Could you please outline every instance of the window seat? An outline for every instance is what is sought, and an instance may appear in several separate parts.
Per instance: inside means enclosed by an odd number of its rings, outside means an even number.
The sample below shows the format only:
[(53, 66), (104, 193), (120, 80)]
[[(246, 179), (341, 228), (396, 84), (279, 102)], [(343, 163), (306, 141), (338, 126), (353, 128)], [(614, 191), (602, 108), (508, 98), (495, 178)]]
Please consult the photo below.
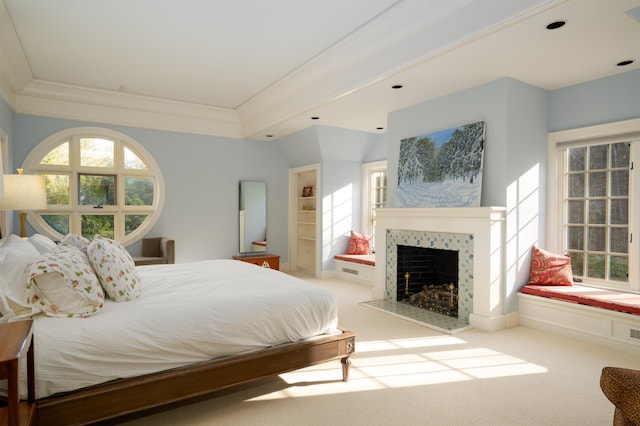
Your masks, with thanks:
[(519, 311), (519, 323), (524, 326), (552, 332), (603, 346), (612, 347), (634, 353), (640, 353), (640, 295), (626, 292), (602, 289), (578, 285), (570, 286), (550, 286), (524, 285), (518, 293)]
[(346, 254), (333, 256), (336, 264), (336, 273), (338, 278), (364, 285), (373, 288), (375, 281), (375, 255), (351, 255)]
[(571, 286), (547, 286), (533, 285), (529, 284), (522, 287), (520, 291), (525, 294), (529, 294), (544, 297), (567, 301), (584, 305), (597, 307), (636, 315), (640, 315), (640, 295), (636, 294), (590, 287), (577, 285)]

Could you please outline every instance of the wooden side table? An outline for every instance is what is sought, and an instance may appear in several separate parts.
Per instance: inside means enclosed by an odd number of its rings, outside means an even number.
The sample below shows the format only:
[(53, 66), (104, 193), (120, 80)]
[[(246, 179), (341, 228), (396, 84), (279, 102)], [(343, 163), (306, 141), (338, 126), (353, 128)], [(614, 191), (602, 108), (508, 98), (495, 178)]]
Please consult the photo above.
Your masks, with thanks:
[[(7, 380), (8, 385), (7, 402), (7, 407), (0, 408), (0, 425), (18, 426), (35, 424), (35, 385), (34, 362), (34, 351), (32, 325), (32, 320), (23, 321), (0, 324), (0, 380)], [(18, 380), (19, 374), (19, 360), (26, 355), (27, 363), (28, 401), (20, 403)]]
[(260, 266), (267, 267), (272, 269), (279, 270), (279, 260), (280, 256), (269, 254), (249, 254), (247, 255), (233, 256), (233, 260), (238, 260), (254, 264)]

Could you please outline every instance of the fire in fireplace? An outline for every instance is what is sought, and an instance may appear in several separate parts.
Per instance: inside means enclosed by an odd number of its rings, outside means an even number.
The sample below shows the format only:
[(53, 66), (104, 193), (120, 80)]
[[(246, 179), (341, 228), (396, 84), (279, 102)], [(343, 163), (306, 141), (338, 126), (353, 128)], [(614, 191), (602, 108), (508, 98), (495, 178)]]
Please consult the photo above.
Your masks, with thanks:
[(397, 245), (397, 301), (452, 317), (458, 317), (458, 251), (431, 248)]

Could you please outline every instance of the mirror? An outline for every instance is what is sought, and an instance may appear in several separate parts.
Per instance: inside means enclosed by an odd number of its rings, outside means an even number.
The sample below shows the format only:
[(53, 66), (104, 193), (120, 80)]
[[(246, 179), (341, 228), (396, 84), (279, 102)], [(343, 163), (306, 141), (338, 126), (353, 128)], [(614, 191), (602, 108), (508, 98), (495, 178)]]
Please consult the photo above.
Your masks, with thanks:
[(240, 225), (239, 236), (240, 247), (239, 251), (241, 254), (263, 252), (267, 252), (266, 219), (266, 182), (260, 181), (240, 181), (239, 220)]

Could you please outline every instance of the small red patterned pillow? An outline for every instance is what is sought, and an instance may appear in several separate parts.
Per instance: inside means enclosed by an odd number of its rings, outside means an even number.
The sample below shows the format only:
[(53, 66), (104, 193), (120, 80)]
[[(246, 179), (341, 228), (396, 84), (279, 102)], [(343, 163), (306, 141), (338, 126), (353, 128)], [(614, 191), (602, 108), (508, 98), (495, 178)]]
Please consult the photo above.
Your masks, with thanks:
[(362, 234), (351, 230), (351, 234), (347, 252), (347, 254), (361, 254), (366, 255), (371, 254), (370, 247), (371, 236)]
[(571, 260), (569, 256), (555, 254), (541, 249), (537, 247), (533, 247), (532, 254), (530, 276), (529, 284), (557, 286), (573, 286), (573, 279), (571, 265)]

